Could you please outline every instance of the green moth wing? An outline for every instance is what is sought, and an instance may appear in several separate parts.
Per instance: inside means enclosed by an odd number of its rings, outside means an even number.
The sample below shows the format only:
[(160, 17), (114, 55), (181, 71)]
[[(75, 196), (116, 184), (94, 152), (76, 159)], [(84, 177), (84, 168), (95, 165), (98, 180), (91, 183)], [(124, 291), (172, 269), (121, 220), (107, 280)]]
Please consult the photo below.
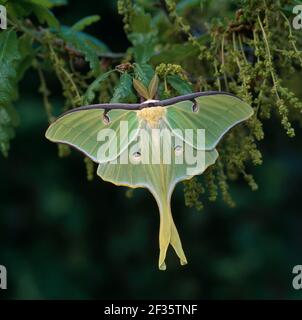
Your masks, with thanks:
[[(166, 120), (168, 125), (176, 135), (177, 131), (181, 131), (186, 142), (199, 149), (205, 148), (205, 150), (210, 150), (215, 148), (222, 137), (230, 128), (252, 116), (253, 110), (249, 105), (237, 97), (227, 94), (212, 94), (208, 95), (204, 95), (196, 98), (192, 101), (188, 100), (176, 103), (167, 108)], [(186, 138), (184, 133), (185, 129), (198, 129), (205, 129), (205, 146), (200, 145), (195, 134)]]
[[(179, 145), (179, 141), (165, 139), (163, 134), (164, 130), (171, 132), (163, 120), (161, 121), (159, 131), (157, 137), (153, 136), (149, 125), (145, 123), (141, 123), (141, 129), (145, 131), (137, 136), (140, 138), (131, 142), (128, 149), (123, 152), (115, 161), (99, 164), (97, 174), (104, 180), (118, 185), (136, 188), (140, 187), (148, 189), (153, 195), (158, 205), (160, 214), (160, 222), (159, 241), (160, 253), (158, 265), (161, 270), (166, 270), (165, 258), (169, 244), (171, 244), (179, 258), (182, 266), (187, 263), (178, 232), (172, 217), (171, 208), (171, 196), (176, 185), (180, 181), (189, 179), (193, 176), (189, 174), (187, 170), (190, 166), (186, 161), (184, 154), (184, 150), (189, 147), (193, 153), (197, 151), (186, 144)], [(210, 151), (202, 151), (205, 157), (204, 162), (194, 169), (194, 174), (202, 174), (206, 168), (214, 163), (219, 155), (215, 149)], [(159, 158), (154, 165), (151, 160), (154, 154)], [(128, 158), (128, 164), (122, 164), (121, 157)], [(168, 153), (171, 155), (169, 164), (164, 158)], [(148, 157), (144, 157), (147, 153)]]
[[(51, 124), (46, 132), (46, 138), (54, 142), (67, 144), (79, 150), (96, 162), (101, 162), (102, 160), (98, 158), (98, 151), (100, 147), (105, 142), (100, 140), (99, 135), (100, 131), (104, 129), (109, 129), (113, 130), (121, 141), (117, 140), (117, 150), (121, 146), (126, 149), (133, 136), (119, 135), (121, 122), (127, 123), (129, 131), (135, 134), (135, 131), (138, 127), (138, 122), (136, 114), (134, 111), (116, 110), (112, 110), (104, 117), (104, 110), (100, 109), (75, 109), (70, 112), (64, 114)], [(118, 154), (122, 152), (122, 148), (116, 153)]]

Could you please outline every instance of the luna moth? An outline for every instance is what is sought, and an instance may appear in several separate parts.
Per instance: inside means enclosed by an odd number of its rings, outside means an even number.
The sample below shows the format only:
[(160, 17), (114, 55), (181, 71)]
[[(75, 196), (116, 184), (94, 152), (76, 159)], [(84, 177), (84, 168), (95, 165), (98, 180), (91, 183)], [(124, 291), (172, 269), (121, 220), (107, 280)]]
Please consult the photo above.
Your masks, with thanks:
[[(67, 144), (79, 150), (98, 164), (97, 174), (104, 180), (119, 186), (126, 186), (132, 188), (147, 188), (153, 195), (158, 205), (160, 216), (159, 241), (159, 255), (158, 266), (161, 271), (166, 269), (165, 259), (169, 244), (173, 247), (182, 265), (188, 264), (178, 232), (173, 219), (170, 204), (173, 191), (177, 183), (191, 178), (195, 175), (201, 174), (210, 166), (214, 164), (218, 157), (216, 146), (226, 132), (234, 126), (252, 116), (253, 110), (248, 104), (232, 94), (221, 92), (210, 91), (189, 94), (160, 101), (150, 99), (151, 95), (147, 96), (147, 100), (141, 103), (133, 104), (114, 103), (90, 105), (73, 109), (66, 112), (50, 125), (46, 133), (46, 138), (53, 142)], [(190, 165), (184, 156), (185, 149), (189, 149), (194, 153), (203, 152), (203, 162), (195, 167), (192, 173), (188, 169)], [(186, 135), (186, 130), (203, 129), (205, 134), (204, 139), (198, 139), (197, 135)], [(108, 130), (116, 135), (114, 140), (110, 135), (106, 141), (100, 137), (100, 132)], [(115, 144), (114, 153), (99, 152), (100, 150)], [(145, 161), (144, 155), (148, 153), (149, 159), (151, 153), (156, 157), (157, 161)], [(171, 153), (171, 163), (164, 161), (166, 153)], [(164, 139), (163, 132), (171, 133), (172, 139)], [(121, 123), (127, 123), (126, 133), (121, 130)], [(154, 130), (157, 132), (156, 139), (152, 140)], [(139, 88), (139, 82), (133, 85)]]

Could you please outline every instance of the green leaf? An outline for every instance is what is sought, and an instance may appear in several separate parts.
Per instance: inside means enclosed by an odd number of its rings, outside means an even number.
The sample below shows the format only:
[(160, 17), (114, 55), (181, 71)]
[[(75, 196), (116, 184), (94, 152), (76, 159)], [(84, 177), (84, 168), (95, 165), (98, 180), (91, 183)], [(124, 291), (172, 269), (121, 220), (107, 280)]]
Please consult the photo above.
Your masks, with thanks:
[(11, 130), (12, 137), (14, 137), (14, 127), (18, 126), (19, 124), (19, 116), (15, 109), (11, 104), (8, 104), (8, 105), (0, 107), (0, 127), (2, 127), (2, 129), (6, 127), (6, 130)]
[(11, 105), (18, 95), (17, 85), (18, 77), (16, 70), (17, 65), (21, 57), (20, 57), (18, 45), (18, 40), (16, 32), (10, 30), (0, 32), (0, 120), (1, 118), (0, 127), (0, 150), (4, 156), (7, 156), (10, 141), (14, 136), (14, 128), (18, 123), (18, 118), (14, 109)]
[(133, 86), (139, 95), (147, 100), (150, 99), (149, 92), (147, 88), (139, 81), (135, 79), (133, 79)]
[(13, 1), (15, 2), (9, 2), (6, 4), (5, 4), (7, 11), (10, 15), (12, 17), (15, 19), (19, 19), (29, 15), (32, 13), (31, 3), (23, 1), (17, 2)]
[(121, 77), (120, 78), (119, 84), (115, 87), (113, 96), (111, 100), (111, 103), (124, 102), (129, 102), (133, 97), (134, 96), (132, 88), (132, 77), (127, 73), (123, 73)]
[(61, 26), (61, 30), (63, 33), (74, 32), (75, 32), (76, 36), (76, 37), (80, 38), (83, 43), (92, 50), (96, 52), (95, 53), (96, 55), (100, 55), (104, 53), (104, 52), (108, 52), (110, 51), (107, 45), (103, 42), (91, 35), (81, 31), (79, 32), (72, 31), (72, 28), (70, 27), (65, 26)]
[(133, 50), (135, 61), (140, 64), (146, 64), (154, 54), (155, 50), (157, 30), (153, 25), (151, 15), (144, 12), (144, 10), (137, 6), (135, 6), (134, 11), (130, 18), (130, 26), (131, 32), (128, 36), (128, 38), (133, 45)]
[(177, 75), (169, 75), (171, 76), (167, 76), (167, 81), (176, 91), (178, 93), (181, 95), (184, 95), (192, 92), (192, 86), (186, 81), (182, 79)]
[(130, 17), (130, 23), (129, 21), (131, 32), (128, 36), (128, 38), (133, 45), (133, 50), (135, 61), (140, 64), (143, 64), (149, 62), (150, 58), (154, 55), (156, 42), (157, 29), (153, 25), (151, 15), (144, 12), (144, 10), (137, 6), (135, 6), (134, 11)]
[(68, 3), (68, 1), (66, 0), (30, 0), (31, 3), (34, 3), (43, 6), (47, 8), (54, 8), (52, 7), (67, 5)]
[(94, 23), (98, 22), (100, 20), (100, 16), (98, 15), (91, 15), (93, 16), (89, 16), (82, 19), (76, 23), (70, 28), (75, 31), (82, 31), (87, 27)]
[(20, 60), (20, 56), (18, 46), (18, 41), (16, 33), (10, 30), (8, 31), (2, 31), (0, 34), (0, 105), (6, 105), (8, 104), (17, 97), (16, 82), (17, 78), (17, 74), (15, 69), (17, 61)]
[(144, 34), (152, 32), (152, 20), (151, 15), (146, 13), (140, 8), (136, 7), (135, 10), (134, 14), (131, 16), (130, 23), (132, 32), (137, 33), (142, 33)]
[(174, 44), (163, 50), (157, 54), (153, 56), (151, 60), (152, 64), (157, 65), (161, 63), (172, 63), (179, 64), (183, 66), (185, 62), (192, 63), (198, 54), (198, 48), (192, 44), (190, 43), (185, 43), (181, 44)]
[(9, 156), (8, 155), (9, 147), (9, 141), (14, 138), (14, 131), (11, 126), (0, 126), (0, 150), (5, 157)]
[(141, 82), (145, 87), (148, 87), (149, 84), (154, 75), (154, 70), (151, 65), (147, 64), (140, 64), (136, 63), (135, 62), (134, 67), (135, 78)]
[(188, 8), (196, 9), (196, 6), (200, 6), (201, 2), (205, 1), (203, 0), (182, 0), (177, 3), (177, 10), (181, 11), (182, 12), (184, 10), (188, 10)]
[(98, 56), (96, 52), (91, 46), (87, 45), (87, 44), (83, 38), (78, 35), (78, 32), (74, 31), (71, 29), (65, 29), (60, 32), (61, 37), (64, 40), (75, 49), (84, 55), (86, 61), (88, 61), (90, 65), (91, 71), (92, 69), (94, 76), (98, 76), (100, 72), (100, 65)]
[(154, 54), (153, 44), (151, 43), (146, 43), (148, 44), (142, 43), (144, 44), (139, 44), (137, 45), (133, 48), (134, 56), (136, 63), (141, 64), (146, 64)]
[(15, 70), (13, 69), (14, 65), (15, 64), (4, 62), (3, 61), (0, 65), (1, 69), (0, 76), (0, 105), (5, 105), (11, 101), (11, 100), (15, 100), (17, 96), (17, 93), (15, 89), (15, 80), (17, 79), (17, 75)]
[[(49, 27), (57, 29), (61, 28), (59, 22), (54, 15), (48, 8), (38, 4), (33, 3), (31, 5), (34, 13), (41, 24), (47, 23)], [(31, 0), (32, 3), (34, 0)]]
[(16, 69), (17, 73), (18, 81), (20, 81), (23, 77), (26, 71), (31, 67), (33, 60), (35, 56), (35, 52), (32, 46), (32, 42), (33, 40), (31, 36), (27, 34), (23, 34), (19, 39), (19, 49), (21, 57), (21, 60), (19, 61)]
[(108, 52), (110, 51), (108, 47), (105, 43), (89, 34), (82, 32), (78, 32), (77, 34), (82, 40), (85, 45), (91, 48), (91, 50), (94, 50), (96, 54), (97, 55), (101, 55), (106, 52)]
[(154, 75), (149, 85), (148, 89), (151, 100), (152, 99), (154, 98), (158, 90), (159, 83), (159, 79), (157, 75), (158, 74), (154, 74)]
[(6, 109), (5, 108), (1, 108), (0, 111), (0, 126), (3, 125), (1, 126), (9, 124), (10, 120), (10, 117)]
[(117, 70), (111, 70), (97, 77), (90, 85), (87, 89), (87, 90), (84, 96), (83, 101), (84, 104), (88, 104), (92, 103), (95, 98), (95, 92), (97, 92), (99, 90), (101, 83), (107, 79), (110, 75), (111, 74)]
[(16, 32), (12, 30), (8, 30), (6, 31), (1, 31), (0, 34), (0, 63), (7, 62), (12, 62), (12, 61), (20, 59), (20, 55), (18, 51), (18, 41)]

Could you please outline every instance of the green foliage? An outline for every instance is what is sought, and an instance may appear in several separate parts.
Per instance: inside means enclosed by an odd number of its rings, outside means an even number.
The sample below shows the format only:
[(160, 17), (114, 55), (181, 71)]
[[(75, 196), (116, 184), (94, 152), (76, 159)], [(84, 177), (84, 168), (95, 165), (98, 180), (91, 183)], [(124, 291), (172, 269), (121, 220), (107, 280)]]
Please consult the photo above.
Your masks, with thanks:
[(192, 88), (190, 84), (189, 83), (178, 76), (176, 75), (169, 75), (171, 76), (167, 76), (167, 81), (175, 91), (181, 95), (187, 94), (192, 92)]
[(36, 4), (37, 1), (32, 0), (31, 7), (33, 12), (36, 16), (41, 25), (46, 23), (49, 27), (51, 27), (57, 29), (59, 29), (60, 26), (58, 21), (50, 10), (45, 6), (38, 4)]
[[(217, 14), (217, 6), (214, 1), (185, 1), (163, 0), (156, 6), (151, 6), (149, 1), (118, 0), (118, 12), (123, 16), (124, 28), (131, 45), (126, 52), (120, 55), (113, 53), (102, 41), (82, 31), (88, 26), (98, 21), (98, 16), (86, 17), (70, 27), (60, 25), (51, 10), (54, 6), (67, 5), (67, 0), (9, 0), (0, 2), (6, 4), (9, 14), (9, 32), (1, 32), (1, 52), (6, 58), (1, 58), (0, 95), (0, 131), (1, 151), (6, 155), (17, 121), (16, 113), (11, 104), (17, 99), (17, 85), (30, 66), (37, 71), (41, 84), (40, 90), (49, 122), (53, 121), (50, 92), (47, 86), (48, 74), (52, 72), (61, 84), (64, 103), (61, 111), (92, 102), (137, 102), (139, 97), (134, 94), (133, 79), (138, 79), (147, 89), (155, 73), (159, 76), (158, 97), (165, 98), (194, 91), (217, 90), (229, 91), (239, 96), (254, 108), (256, 114), (247, 123), (232, 130), (218, 148), (220, 160), (213, 169), (195, 184), (185, 188), (185, 199), (193, 199), (197, 206), (201, 192), (200, 184), (204, 187), (210, 200), (216, 200), (218, 191), (230, 205), (235, 205), (229, 194), (229, 181), (243, 178), (253, 190), (257, 189), (256, 183), (248, 171), (250, 165), (261, 165), (262, 155), (257, 148), (257, 142), (264, 139), (265, 120), (270, 118), (280, 123), (289, 137), (295, 136), (294, 123), (302, 123), (301, 113), (302, 104), (287, 81), (294, 73), (301, 72), (302, 62), (301, 46), (302, 38), (291, 27), (291, 3), (286, 0), (272, 2), (243, 0), (232, 3), (233, 14)], [(223, 1), (220, 5), (222, 10), (227, 5)]]
[(84, 161), (86, 167), (87, 175), (87, 179), (88, 181), (92, 181), (94, 177), (94, 162), (90, 159), (87, 157), (86, 158), (85, 156)]
[(120, 78), (119, 82), (116, 86), (114, 90), (114, 92), (112, 98), (110, 102), (112, 103), (117, 102), (124, 102), (129, 101), (131, 96), (133, 96), (132, 87), (132, 77), (127, 73), (123, 73)]
[(108, 78), (114, 71), (115, 70), (111, 70), (107, 72), (102, 74), (95, 79), (90, 85), (89, 87), (88, 87), (83, 99), (83, 103), (86, 104), (92, 103), (95, 98), (95, 93), (99, 90), (102, 83), (103, 82), (108, 79)]
[(64, 30), (60, 32), (60, 37), (69, 45), (80, 54), (84, 55), (86, 61), (88, 61), (90, 65), (91, 70), (92, 70), (94, 75), (98, 75), (100, 71), (100, 68), (98, 56), (93, 47), (89, 46), (86, 41), (82, 38), (74, 28), (67, 29), (65, 28)]
[(185, 202), (186, 206), (190, 207), (194, 207), (198, 210), (201, 210), (203, 207), (203, 205), (199, 198), (201, 193), (202, 195), (205, 191), (201, 184), (196, 177), (184, 182)]
[(66, 0), (31, 0), (31, 2), (41, 5), (48, 8), (52, 8), (58, 6), (67, 5), (68, 3), (68, 1)]
[(15, 111), (12, 106), (13, 101), (17, 99), (17, 85), (18, 75), (16, 71), (19, 62), (21, 58), (19, 51), (17, 36), (15, 32), (11, 30), (7, 31), (0, 32), (0, 71), (1, 69), (0, 78), (0, 149), (3, 155), (7, 156), (10, 141), (14, 136), (14, 129), (17, 124), (17, 116)]
[(135, 63), (134, 66), (134, 74), (135, 78), (141, 82), (145, 87), (148, 87), (154, 75), (154, 71), (152, 67), (148, 64), (141, 64)]
[(82, 19), (73, 25), (72, 28), (75, 31), (82, 31), (87, 27), (94, 23), (98, 22), (100, 20), (100, 16), (98, 15), (92, 15), (94, 16), (89, 16)]

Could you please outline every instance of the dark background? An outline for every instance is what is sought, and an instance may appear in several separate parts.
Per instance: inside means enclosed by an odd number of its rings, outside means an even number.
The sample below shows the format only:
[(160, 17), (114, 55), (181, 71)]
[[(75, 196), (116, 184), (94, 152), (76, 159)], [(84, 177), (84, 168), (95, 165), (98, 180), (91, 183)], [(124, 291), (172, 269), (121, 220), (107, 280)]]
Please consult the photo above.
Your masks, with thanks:
[[(8, 291), (0, 291), (0, 299), (105, 298), (140, 299), (144, 298), (223, 299), (241, 298), (245, 299), (302, 298), (302, 293), (292, 288), (292, 269), (295, 264), (302, 264), (302, 217), (301, 209), (302, 153), (302, 130), (296, 126), (296, 139), (287, 139), (276, 118), (265, 123), (266, 140), (259, 145), (264, 157), (264, 165), (251, 169), (259, 185), (259, 191), (253, 192), (241, 181), (231, 184), (231, 192), (238, 205), (235, 209), (229, 209), (220, 201), (214, 204), (206, 202), (205, 209), (201, 212), (185, 207), (181, 185), (175, 190), (172, 204), (175, 218), (189, 263), (186, 267), (180, 267), (172, 249), (167, 258), (168, 268), (166, 272), (161, 272), (157, 269), (158, 249), (158, 211), (155, 202), (146, 190), (136, 190), (132, 199), (125, 197), (126, 188), (118, 188), (97, 178), (92, 182), (87, 181), (82, 156), (76, 152), (66, 159), (58, 159), (57, 147), (44, 138), (47, 120), (37, 88), (39, 84), (35, 75), (29, 73), (22, 83), (17, 107), (21, 120), (8, 160), (0, 156), (0, 264), (6, 265), (8, 272)], [(114, 52), (123, 52), (129, 45), (123, 31), (121, 18), (117, 13), (115, 1), (73, 1), (71, 6), (54, 10), (64, 24), (72, 24), (85, 15), (100, 14), (103, 20), (87, 30), (106, 43)], [(51, 84), (53, 104), (60, 105), (60, 87), (53, 80)], [(301, 75), (292, 81), (297, 83), (297, 89), (301, 80)]]

